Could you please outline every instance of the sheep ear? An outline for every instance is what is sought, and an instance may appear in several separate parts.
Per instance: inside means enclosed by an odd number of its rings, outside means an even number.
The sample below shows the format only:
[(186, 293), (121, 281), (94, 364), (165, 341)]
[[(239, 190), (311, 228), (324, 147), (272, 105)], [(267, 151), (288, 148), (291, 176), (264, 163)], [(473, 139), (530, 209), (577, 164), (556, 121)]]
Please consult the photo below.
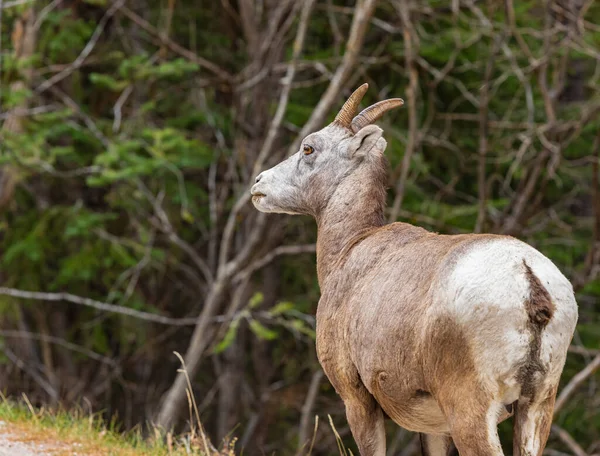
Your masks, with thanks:
[[(366, 155), (374, 148), (377, 143), (381, 141), (385, 142), (382, 137), (383, 131), (382, 129), (375, 125), (368, 125), (361, 129), (354, 135), (350, 141), (348, 153), (352, 156), (360, 157)], [(385, 144), (383, 148), (385, 150)]]

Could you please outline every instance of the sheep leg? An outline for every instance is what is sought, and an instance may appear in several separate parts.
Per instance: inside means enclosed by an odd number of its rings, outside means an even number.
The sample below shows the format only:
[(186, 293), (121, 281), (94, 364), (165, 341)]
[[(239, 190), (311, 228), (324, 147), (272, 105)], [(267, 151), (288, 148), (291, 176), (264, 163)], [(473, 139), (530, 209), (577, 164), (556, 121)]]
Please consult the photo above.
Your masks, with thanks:
[(441, 393), (438, 401), (448, 421), (451, 436), (460, 456), (504, 456), (497, 431), (498, 419), (504, 409), (504, 405), (488, 395), (485, 390), (478, 385), (465, 380), (461, 386), (454, 384), (452, 388), (446, 388)]
[(443, 435), (424, 434), (420, 433), (421, 450), (422, 456), (459, 456), (451, 437)]
[(385, 456), (386, 452), (386, 447), (384, 421), (382, 409), (370, 393), (362, 385), (351, 396), (344, 398), (347, 418), (351, 430), (360, 452), (360, 456)]
[(532, 401), (526, 398), (520, 398), (516, 405), (514, 423), (513, 454), (516, 456), (541, 456), (545, 446), (549, 435), (553, 416), (554, 406), (557, 388), (553, 387), (538, 396), (541, 399)]

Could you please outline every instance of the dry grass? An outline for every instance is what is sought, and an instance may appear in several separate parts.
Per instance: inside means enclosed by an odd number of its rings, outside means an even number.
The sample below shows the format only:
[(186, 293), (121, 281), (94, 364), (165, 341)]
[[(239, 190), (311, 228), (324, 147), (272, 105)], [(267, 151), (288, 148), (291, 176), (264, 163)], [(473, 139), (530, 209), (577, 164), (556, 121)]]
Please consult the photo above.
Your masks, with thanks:
[[(139, 429), (127, 432), (119, 432), (110, 424), (105, 423), (96, 415), (87, 414), (79, 410), (61, 410), (35, 409), (25, 397), (18, 401), (7, 399), (0, 392), (0, 419), (4, 424), (0, 428), (0, 432), (12, 435), (11, 440), (43, 445), (45, 452), (54, 456), (71, 456), (75, 454), (90, 456), (120, 455), (118, 456), (156, 456), (160, 455), (179, 456), (235, 456), (235, 439), (221, 443), (221, 449), (215, 449), (208, 438), (197, 427), (192, 431), (178, 435), (160, 432), (155, 426), (149, 436), (143, 436)], [(330, 416), (329, 423), (336, 439), (340, 456), (352, 456), (352, 452), (345, 448)], [(319, 420), (316, 416), (315, 426), (310, 444), (297, 453), (298, 455), (310, 456), (315, 442)]]
[[(58, 456), (78, 454), (93, 456), (109, 455), (130, 456), (156, 456), (160, 455), (179, 456), (235, 456), (235, 438), (221, 443), (220, 448), (216, 448), (205, 433), (184, 362), (180, 355), (176, 353), (183, 365), (179, 371), (186, 376), (190, 430), (183, 434), (175, 435), (171, 432), (165, 432), (154, 426), (150, 426), (150, 432), (144, 435), (139, 428), (126, 432), (119, 432), (113, 422), (107, 423), (97, 415), (84, 412), (80, 409), (70, 410), (52, 410), (44, 408), (36, 409), (24, 394), (19, 400), (7, 399), (0, 391), (0, 419), (3, 423), (0, 431), (11, 436), (11, 440), (43, 445), (46, 453)], [(346, 450), (330, 416), (329, 423), (337, 441), (340, 456), (352, 456), (352, 451)], [(315, 425), (310, 444), (300, 450), (297, 455), (310, 456), (315, 442), (319, 421), (316, 416)]]
[(9, 399), (0, 394), (0, 420), (4, 423), (0, 431), (9, 435), (11, 440), (43, 445), (45, 452), (57, 456), (79, 454), (94, 456), (108, 455), (131, 456), (156, 456), (161, 455), (184, 456), (235, 456), (234, 447), (235, 441), (223, 443), (220, 450), (212, 447), (202, 432), (192, 426), (194, 430), (178, 435), (162, 432), (153, 426), (149, 435), (144, 436), (140, 429), (120, 433), (113, 424), (104, 422), (98, 415), (85, 413), (80, 410), (61, 410), (35, 409), (25, 396), (19, 400)]

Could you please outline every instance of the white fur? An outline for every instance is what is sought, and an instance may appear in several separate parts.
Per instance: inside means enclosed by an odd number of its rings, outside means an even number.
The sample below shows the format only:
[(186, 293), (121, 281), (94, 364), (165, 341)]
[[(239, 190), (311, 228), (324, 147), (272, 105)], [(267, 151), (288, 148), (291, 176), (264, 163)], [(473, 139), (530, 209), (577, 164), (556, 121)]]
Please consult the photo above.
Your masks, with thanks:
[(528, 355), (532, 338), (525, 303), (531, 292), (523, 259), (547, 290), (556, 308), (548, 325), (543, 331), (540, 358), (547, 370), (547, 377), (554, 385), (558, 382), (577, 319), (577, 308), (571, 285), (551, 261), (530, 246), (517, 240), (505, 238), (481, 243), (462, 256), (449, 276), (444, 292), (446, 300), (451, 306), (450, 312), (463, 328), (470, 342), (481, 381), (496, 395), (497, 400), (505, 404), (512, 402), (518, 398), (520, 389), (516, 376), (521, 365)]
[(497, 430), (497, 425), (500, 414), (504, 404), (498, 403), (493, 403), (490, 407), (487, 412), (486, 419), (486, 424), (488, 435), (488, 439), (490, 443), (495, 447), (492, 449), (493, 453), (490, 453), (490, 456), (504, 456), (500, 442)]
[(537, 408), (532, 406), (527, 411), (527, 417), (523, 425), (522, 435), (523, 437), (522, 448), (523, 456), (533, 456), (538, 455), (541, 443), (538, 435), (537, 422), (536, 416), (539, 412)]

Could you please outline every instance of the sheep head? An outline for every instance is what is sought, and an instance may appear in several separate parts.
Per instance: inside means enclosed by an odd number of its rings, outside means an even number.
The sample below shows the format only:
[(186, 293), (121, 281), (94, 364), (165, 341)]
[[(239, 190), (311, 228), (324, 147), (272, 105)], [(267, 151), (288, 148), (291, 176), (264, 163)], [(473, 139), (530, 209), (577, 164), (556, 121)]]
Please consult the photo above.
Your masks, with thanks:
[(369, 86), (365, 83), (355, 90), (345, 103), (332, 123), (319, 131), (307, 135), (302, 141), (298, 152), (274, 167), (259, 174), (251, 190), (253, 205), (262, 212), (317, 215), (327, 203), (341, 182), (361, 167), (367, 166), (384, 152), (387, 144), (382, 135), (382, 129), (373, 124), (387, 111), (403, 104), (403, 100), (398, 98), (381, 101), (367, 108), (355, 115), (359, 105)]

